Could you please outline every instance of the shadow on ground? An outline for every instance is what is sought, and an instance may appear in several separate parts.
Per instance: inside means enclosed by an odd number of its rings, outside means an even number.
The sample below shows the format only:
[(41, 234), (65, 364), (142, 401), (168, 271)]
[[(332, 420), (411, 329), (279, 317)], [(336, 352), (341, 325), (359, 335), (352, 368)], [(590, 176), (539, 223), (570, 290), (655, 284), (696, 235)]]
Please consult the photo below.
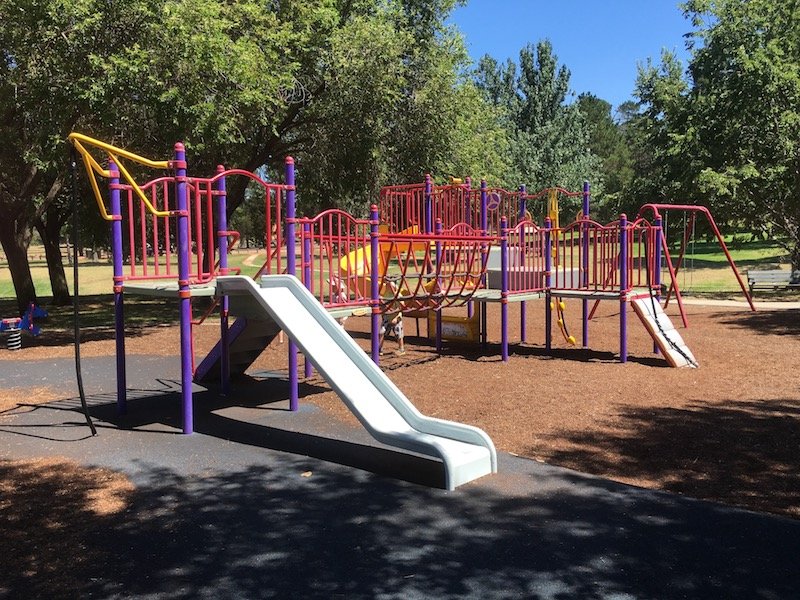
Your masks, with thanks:
[(756, 312), (740, 313), (720, 312), (713, 317), (726, 325), (750, 330), (755, 333), (766, 335), (784, 335), (795, 336), (800, 335), (800, 309), (789, 309), (787, 310), (759, 310)]
[[(240, 381), (234, 398), (222, 396), (215, 391), (196, 392), (194, 396), (194, 432), (252, 447), (302, 455), (385, 476), (431, 487), (445, 488), (445, 477), (442, 462), (427, 457), (403, 453), (384, 447), (363, 444), (336, 438), (336, 432), (341, 428), (337, 423), (313, 407), (301, 406), (300, 411), (305, 413), (302, 418), (313, 423), (320, 435), (285, 428), (288, 421), (281, 421), (281, 426), (270, 426), (268, 415), (256, 422), (242, 420), (228, 415), (227, 409), (234, 408), (255, 411), (275, 411), (288, 414), (287, 382), (275, 379), (263, 381)], [(119, 429), (156, 430), (156, 425), (170, 427), (157, 430), (178, 435), (181, 427), (179, 419), (180, 393), (174, 392), (159, 394), (138, 394), (129, 404), (127, 414), (120, 415), (116, 403), (103, 403), (91, 407), (90, 412), (93, 418)], [(299, 390), (301, 398), (307, 398), (314, 394), (329, 392), (329, 388), (302, 383)]]
[(698, 498), (709, 498), (758, 511), (769, 510), (796, 518), (800, 517), (800, 473), (797, 469), (797, 452), (800, 447), (800, 399), (730, 401), (715, 403), (696, 401), (686, 409), (664, 408), (624, 408), (604, 432), (565, 431), (560, 436), (569, 444), (569, 450), (555, 450), (548, 458), (548, 462), (607, 477), (629, 481), (641, 478), (660, 482), (663, 489)]
[[(0, 596), (15, 598), (127, 597), (368, 598), (646, 598), (789, 597), (791, 582), (782, 574), (794, 571), (798, 532), (779, 520), (757, 524), (758, 536), (741, 514), (715, 509), (702, 518), (682, 503), (565, 491), (584, 482), (564, 474), (563, 491), (535, 502), (474, 487), (449, 496), (433, 490), (375, 479), (361, 480), (347, 472), (315, 472), (312, 477), (287, 477), (286, 470), (254, 465), (235, 472), (188, 478), (168, 469), (149, 469), (149, 481), (130, 495), (125, 510), (105, 516), (85, 508), (96, 483), (91, 471), (34, 479), (6, 502), (3, 513), (4, 547)], [(17, 478), (16, 467), (0, 463), (0, 478)], [(53, 500), (45, 506), (31, 505), (31, 500), (43, 495)], [(291, 464), (298, 472), (311, 466), (296, 458)], [(744, 538), (749, 545), (745, 556), (735, 541)], [(784, 559), (776, 561), (775, 548), (781, 546)]]

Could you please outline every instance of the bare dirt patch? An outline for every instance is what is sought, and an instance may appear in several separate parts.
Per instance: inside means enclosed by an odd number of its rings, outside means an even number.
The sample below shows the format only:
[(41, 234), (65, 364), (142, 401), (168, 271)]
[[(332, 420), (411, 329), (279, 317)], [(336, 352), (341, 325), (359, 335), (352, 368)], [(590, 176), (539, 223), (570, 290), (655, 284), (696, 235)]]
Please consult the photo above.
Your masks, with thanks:
[(127, 508), (134, 487), (124, 476), (106, 469), (89, 469), (63, 458), (54, 457), (35, 460), (0, 461), (0, 529), (3, 533), (3, 551), (1, 561), (5, 579), (0, 584), (0, 592), (5, 584), (14, 589), (26, 589), (30, 598), (72, 598), (83, 584), (80, 574), (83, 569), (94, 561), (103, 560), (104, 556), (92, 548), (92, 537), (109, 525), (111, 519)]

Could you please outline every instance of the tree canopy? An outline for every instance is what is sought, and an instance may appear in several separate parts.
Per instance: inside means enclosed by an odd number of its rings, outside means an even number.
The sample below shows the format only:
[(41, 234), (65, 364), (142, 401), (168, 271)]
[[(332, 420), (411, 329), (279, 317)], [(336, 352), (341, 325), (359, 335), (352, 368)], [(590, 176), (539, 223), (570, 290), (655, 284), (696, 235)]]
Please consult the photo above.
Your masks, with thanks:
[[(0, 31), (0, 208), (3, 212), (0, 239), (7, 254), (20, 306), (36, 297), (25, 253), (35, 224), (49, 215), (53, 224), (63, 223), (69, 203), (57, 203), (65, 182), (65, 136), (75, 129), (155, 158), (167, 158), (173, 143), (181, 139), (187, 146), (190, 173), (210, 173), (218, 162), (252, 170), (265, 166), (277, 173), (286, 154), (295, 154), (302, 183), (301, 203), (310, 211), (332, 205), (364, 211), (382, 183), (421, 179), (426, 171), (442, 176), (452, 171), (503, 172), (505, 135), (489, 107), (464, 75), (468, 60), (459, 34), (444, 23), (456, 0), (303, 0), (219, 2), (215, 0), (137, 0), (111, 4), (94, 0), (0, 0), (0, 21), (15, 24)], [(244, 199), (244, 185), (231, 184), (231, 211)]]
[(800, 268), (800, 3), (777, 0), (691, 0), (684, 6), (695, 27), (687, 77), (673, 55), (665, 54), (660, 66), (647, 65), (641, 69), (637, 88), (644, 110), (639, 126), (652, 150), (648, 171), (652, 176), (649, 189), (672, 199), (713, 205), (718, 219), (738, 222), (771, 234), (789, 250), (794, 268)]
[(597, 160), (588, 149), (589, 131), (577, 103), (567, 103), (570, 73), (565, 65), (559, 66), (551, 44), (545, 40), (534, 46), (527, 46), (520, 51), (519, 66), (510, 60), (502, 65), (488, 55), (480, 59), (476, 78), (479, 88), (483, 90), (487, 99), (504, 112), (505, 118), (511, 137), (510, 157), (512, 164), (510, 180), (528, 184), (531, 190), (552, 186), (560, 186), (571, 189), (580, 189), (584, 179), (597, 180), (599, 172)]

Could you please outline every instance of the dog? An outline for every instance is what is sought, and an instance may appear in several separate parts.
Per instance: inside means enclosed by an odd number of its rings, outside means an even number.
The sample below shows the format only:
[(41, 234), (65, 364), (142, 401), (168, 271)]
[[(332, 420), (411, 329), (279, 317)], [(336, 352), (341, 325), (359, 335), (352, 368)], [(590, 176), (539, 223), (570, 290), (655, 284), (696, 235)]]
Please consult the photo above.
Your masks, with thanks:
[(398, 311), (393, 313), (387, 312), (383, 313), (381, 326), (379, 336), (379, 354), (383, 355), (383, 345), (387, 336), (395, 339), (398, 343), (397, 355), (405, 355), (403, 321), (403, 313)]
[[(387, 311), (382, 314), (382, 320), (379, 333), (379, 353), (383, 354), (383, 348), (384, 342), (387, 336), (397, 341), (399, 347), (395, 354), (400, 355), (405, 354), (403, 320), (402, 312), (398, 311)], [(345, 302), (349, 299), (350, 295), (349, 289), (345, 281), (337, 277), (333, 277), (326, 280), (329, 286), (331, 303), (336, 304)], [(336, 319), (342, 328), (349, 316), (343, 316)], [(390, 287), (395, 284), (390, 283)]]
[[(332, 304), (337, 304), (349, 301), (349, 290), (345, 282), (341, 279), (337, 277), (326, 279), (330, 293), (330, 300)], [(343, 329), (348, 316), (343, 316), (335, 319)]]

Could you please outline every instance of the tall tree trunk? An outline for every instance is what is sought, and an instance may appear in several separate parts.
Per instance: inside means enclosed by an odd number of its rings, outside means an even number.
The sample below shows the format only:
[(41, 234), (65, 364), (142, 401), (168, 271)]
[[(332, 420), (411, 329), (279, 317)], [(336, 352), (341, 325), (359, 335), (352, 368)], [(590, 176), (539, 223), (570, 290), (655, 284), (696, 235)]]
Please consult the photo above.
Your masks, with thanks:
[(42, 218), (37, 219), (35, 226), (40, 235), (44, 246), (54, 305), (59, 306), (65, 306), (71, 304), (71, 299), (60, 249), (60, 234), (63, 223), (62, 218), (55, 206), (51, 205), (46, 212), (46, 220)]
[(1, 219), (0, 224), (0, 242), (6, 255), (14, 286), (20, 315), (25, 311), (29, 303), (37, 301), (36, 292), (30, 268), (27, 251), (31, 238), (31, 232), (27, 227), (17, 231), (15, 219)]

